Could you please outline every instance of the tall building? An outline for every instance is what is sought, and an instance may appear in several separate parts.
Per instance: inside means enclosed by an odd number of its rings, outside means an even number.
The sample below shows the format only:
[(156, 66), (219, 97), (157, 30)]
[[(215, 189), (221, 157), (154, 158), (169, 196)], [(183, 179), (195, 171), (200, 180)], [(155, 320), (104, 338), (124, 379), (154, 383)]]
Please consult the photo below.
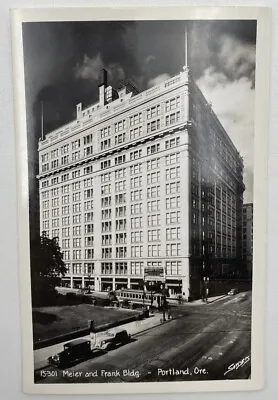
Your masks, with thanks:
[(41, 229), (51, 237), (58, 237), (68, 272), (62, 282), (72, 287), (84, 287), (91, 285), (98, 291), (110, 288), (138, 288), (149, 269), (163, 271), (167, 287), (171, 293), (181, 293), (185, 298), (199, 297), (203, 279), (231, 274), (236, 270), (242, 229), (243, 162), (238, 152), (208, 103), (192, 79), (188, 68), (184, 67), (182, 72), (160, 84), (140, 93), (130, 85), (117, 90), (108, 85), (105, 71), (99, 89), (99, 102), (84, 109), (80, 103), (76, 108), (76, 118), (69, 123), (43, 136), (39, 142), (39, 163), (40, 219)]
[(250, 279), (252, 276), (253, 254), (253, 203), (248, 203), (243, 205), (242, 222), (242, 256), (245, 269), (246, 268), (247, 275)]

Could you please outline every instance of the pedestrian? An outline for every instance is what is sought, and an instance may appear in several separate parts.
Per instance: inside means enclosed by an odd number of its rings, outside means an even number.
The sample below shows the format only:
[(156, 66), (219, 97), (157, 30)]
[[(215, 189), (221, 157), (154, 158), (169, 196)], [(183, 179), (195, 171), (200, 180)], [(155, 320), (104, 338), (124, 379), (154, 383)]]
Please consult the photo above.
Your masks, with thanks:
[(168, 320), (172, 319), (172, 315), (170, 307), (168, 307)]

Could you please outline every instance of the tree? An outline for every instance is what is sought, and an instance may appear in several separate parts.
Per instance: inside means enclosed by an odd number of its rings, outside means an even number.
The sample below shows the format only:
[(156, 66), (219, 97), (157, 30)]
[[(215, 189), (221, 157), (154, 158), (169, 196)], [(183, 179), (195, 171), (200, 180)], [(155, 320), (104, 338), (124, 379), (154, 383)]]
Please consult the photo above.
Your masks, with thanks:
[(60, 285), (61, 279), (67, 271), (63, 259), (63, 255), (59, 247), (58, 238), (53, 238), (51, 239), (46, 236), (46, 232), (42, 231), (42, 236), (40, 236), (31, 243), (31, 275), (32, 297), (32, 301), (33, 305), (38, 305), (50, 303), (52, 298), (56, 294), (55, 287)]

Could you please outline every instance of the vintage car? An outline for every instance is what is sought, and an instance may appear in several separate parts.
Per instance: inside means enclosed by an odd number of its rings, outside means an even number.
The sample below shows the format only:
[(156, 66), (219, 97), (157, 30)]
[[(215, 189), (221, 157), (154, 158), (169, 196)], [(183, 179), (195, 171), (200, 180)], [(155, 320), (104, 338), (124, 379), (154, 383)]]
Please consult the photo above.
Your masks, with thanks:
[(127, 344), (131, 339), (130, 335), (128, 334), (126, 330), (122, 330), (115, 332), (111, 331), (107, 331), (105, 335), (102, 339), (97, 345), (97, 349), (98, 348), (103, 351), (108, 351), (113, 349), (120, 345)]
[(86, 339), (77, 339), (68, 343), (64, 344), (64, 349), (60, 352), (48, 358), (49, 364), (60, 367), (65, 367), (80, 362), (89, 358), (92, 353), (91, 348), (91, 344), (90, 340)]
[(239, 293), (239, 290), (236, 288), (232, 288), (234, 289), (231, 289), (228, 293), (229, 296), (233, 296)]

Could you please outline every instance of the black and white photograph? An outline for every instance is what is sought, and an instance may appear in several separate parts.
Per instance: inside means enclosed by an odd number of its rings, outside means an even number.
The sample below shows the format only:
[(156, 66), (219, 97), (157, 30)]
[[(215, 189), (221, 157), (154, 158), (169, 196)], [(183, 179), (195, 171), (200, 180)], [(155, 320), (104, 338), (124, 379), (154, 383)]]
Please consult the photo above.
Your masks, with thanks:
[[(192, 382), (200, 383), (227, 382), (231, 391), (233, 383), (253, 381), (253, 340), (254, 292), (253, 239), (256, 198), (254, 194), (255, 140), (257, 81), (257, 62), (258, 18), (197, 18), (150, 18), (118, 18), (108, 9), (105, 18), (94, 18), (94, 10), (86, 20), (79, 19), (53, 20), (46, 18), (21, 22), (23, 110), (22, 121), (26, 137), (26, 148), (22, 153), (26, 167), (22, 172), (27, 215), (25, 230), (27, 259), (23, 270), (30, 284), (24, 291), (30, 318), (21, 322), (27, 324), (31, 350), (33, 391), (38, 393), (69, 384), (89, 385), (92, 394), (98, 384), (121, 384), (119, 391), (126, 392), (128, 384), (140, 384), (183, 383), (183, 391)], [(265, 293), (258, 287), (256, 296)]]

